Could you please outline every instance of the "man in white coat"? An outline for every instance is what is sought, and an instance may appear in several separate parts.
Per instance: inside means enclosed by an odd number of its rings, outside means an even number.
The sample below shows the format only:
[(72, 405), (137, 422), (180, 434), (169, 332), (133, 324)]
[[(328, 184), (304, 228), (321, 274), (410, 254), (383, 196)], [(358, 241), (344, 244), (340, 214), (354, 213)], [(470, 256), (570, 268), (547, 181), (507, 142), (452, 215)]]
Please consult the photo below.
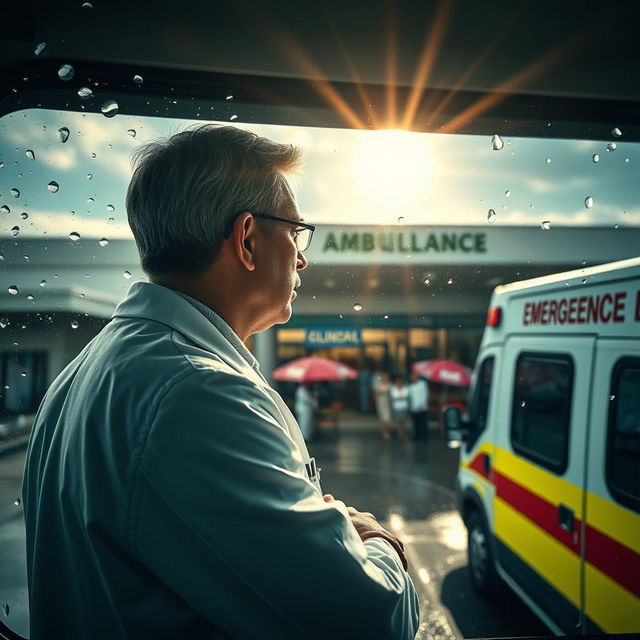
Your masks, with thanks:
[(244, 342), (249, 336), (289, 319), (313, 226), (303, 223), (285, 174), (298, 167), (300, 151), (236, 128), (204, 125), (141, 148), (126, 199), (128, 217), (149, 282), (135, 282), (107, 325), (51, 385), (38, 412), (28, 450), (23, 487), (23, 502), (26, 526), (31, 638), (237, 638), (283, 639), (294, 638), (414, 638), (419, 616), (417, 596), (407, 572), (402, 543), (369, 515), (322, 494), (315, 461), (310, 459), (297, 423), (280, 396), (268, 385)]

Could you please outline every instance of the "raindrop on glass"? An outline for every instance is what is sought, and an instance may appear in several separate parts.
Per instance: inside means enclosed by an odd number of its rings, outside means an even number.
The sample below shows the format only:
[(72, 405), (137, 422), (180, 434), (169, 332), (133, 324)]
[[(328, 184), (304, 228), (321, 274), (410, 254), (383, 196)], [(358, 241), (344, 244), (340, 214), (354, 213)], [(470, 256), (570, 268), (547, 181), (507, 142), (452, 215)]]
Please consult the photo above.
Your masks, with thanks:
[(613, 142), (612, 142), (607, 145), (607, 151), (610, 152), (614, 152), (617, 148), (617, 144)]
[(361, 311), (363, 307), (362, 306), (360, 303), (354, 303), (353, 308), (356, 311)]
[(74, 77), (75, 71), (72, 65), (67, 64), (63, 64), (58, 70), (58, 75), (61, 80), (66, 81), (70, 81)]
[(78, 95), (80, 98), (85, 100), (89, 99), (93, 97), (93, 93), (91, 89), (87, 87), (81, 87), (78, 91)]
[(609, 396), (609, 400), (612, 401), (614, 400), (616, 396), (614, 394)]
[(11, 230), (11, 235), (14, 237), (19, 235), (20, 231), (20, 230), (19, 226), (14, 226)]
[(46, 286), (47, 283), (46, 280), (42, 279), (44, 280), (41, 280), (39, 284), (41, 288), (42, 287)]
[(231, 121), (236, 120), (238, 116), (235, 114), (233, 114), (230, 118)]
[(57, 192), (59, 189), (59, 184), (54, 181), (50, 181), (47, 186), (49, 191), (53, 193)]
[(111, 117), (115, 116), (118, 112), (119, 107), (116, 101), (112, 99), (110, 99), (103, 102), (101, 106), (101, 112), (107, 117)]
[(600, 157), (599, 154), (596, 153), (595, 155), (594, 153), (592, 157), (593, 163), (597, 163), (600, 161)]
[(494, 150), (499, 150), (503, 149), (504, 143), (500, 136), (496, 134), (494, 134), (491, 139), (491, 143), (493, 151)]
[(5, 165), (4, 166), (4, 162), (0, 162), (0, 169), (3, 169)]
[(128, 129), (127, 132), (128, 135), (135, 138), (136, 136), (136, 130), (134, 129)]
[(581, 280), (583, 281), (581, 281), (583, 285), (587, 283), (587, 279), (585, 278), (583, 279)]
[(14, 188), (13, 187), (10, 191), (11, 195), (15, 198), (19, 198), (20, 194), (20, 192), (18, 189)]
[(127, 279), (131, 279), (132, 278), (132, 274), (127, 270), (126, 269), (123, 273), (123, 278)]
[(386, 313), (383, 317), (384, 319), (388, 319), (389, 317)]
[(35, 154), (33, 150), (27, 150), (25, 154), (27, 158), (28, 158), (31, 160), (35, 160)]
[(82, 8), (90, 10), (93, 9), (93, 4), (90, 2), (85, 2), (82, 4)]
[(629, 157), (625, 158), (625, 163), (629, 163), (629, 158), (627, 158)]
[(69, 234), (69, 238), (73, 241), (75, 242), (79, 240), (81, 236), (80, 235), (80, 234), (74, 231)]
[(520, 406), (524, 408), (526, 405), (526, 401), (522, 401), (520, 405)]
[(508, 198), (509, 198), (511, 194), (510, 190), (506, 190), (508, 191), (505, 191), (505, 197)]
[(75, 320), (71, 321), (71, 328), (73, 329), (77, 329), (79, 327), (79, 323)]
[(430, 284), (430, 279), (428, 278), (424, 278), (423, 283), (426, 287), (427, 286)]
[(592, 208), (594, 202), (593, 197), (589, 196), (585, 199), (584, 204), (586, 208)]
[(91, 180), (93, 176), (92, 175), (91, 173), (88, 173), (86, 177), (88, 179), (86, 180)]
[(551, 158), (547, 157), (546, 159), (545, 157), (545, 162), (546, 164), (550, 164), (551, 162)]
[(107, 246), (109, 243), (108, 239), (104, 238), (101, 238), (98, 243), (99, 243), (100, 246)]
[(8, 617), (10, 613), (10, 608), (9, 604), (6, 603), (2, 605), (2, 610), (3, 608), (4, 615)]
[(233, 99), (233, 95), (231, 94), (226, 96), (226, 100), (231, 100)]
[(94, 198), (92, 197), (90, 197), (87, 199), (87, 203), (91, 204), (92, 203), (94, 202)]
[(46, 47), (46, 43), (44, 42), (40, 42), (36, 47), (34, 52), (36, 56), (38, 56), (44, 51)]
[(27, 296), (27, 300), (32, 301), (34, 300), (34, 296), (30, 294), (28, 295)]
[(20, 219), (26, 220), (24, 219), (28, 219), (28, 214), (25, 212), (23, 212), (20, 217), (22, 218)]
[(3, 205), (0, 207), (0, 211), (5, 214), (9, 214), (10, 213), (10, 209), (9, 206), (5, 205)]
[(68, 140), (70, 132), (68, 128), (64, 127), (63, 127), (58, 130), (57, 135), (58, 139), (61, 143), (65, 143)]
[(19, 507), (21, 505), (21, 501), (20, 498), (16, 498), (14, 501), (14, 505), (17, 507)]
[(115, 211), (115, 207), (111, 204), (108, 204), (106, 208), (108, 212), (113, 212)]
[(621, 137), (622, 135), (622, 134), (621, 130), (617, 127), (615, 127), (611, 132), (614, 137)]
[(398, 224), (403, 224), (405, 220), (406, 219), (402, 216), (399, 216), (397, 220)]
[(453, 284), (453, 282), (452, 278), (449, 278), (447, 282), (448, 286), (449, 285)]
[(7, 290), (8, 290), (9, 294), (13, 295), (17, 295), (19, 292), (19, 290), (17, 286), (16, 285), (12, 285), (10, 286), (9, 286)]
[(134, 83), (138, 84), (142, 84), (143, 82), (143, 77), (137, 74), (133, 76), (133, 79)]
[(489, 209), (487, 216), (487, 220), (489, 223), (493, 223), (494, 222), (496, 218), (496, 214), (495, 210), (491, 209)]
[(543, 221), (541, 224), (541, 228), (544, 230), (548, 230), (551, 228), (551, 224), (550, 221)]

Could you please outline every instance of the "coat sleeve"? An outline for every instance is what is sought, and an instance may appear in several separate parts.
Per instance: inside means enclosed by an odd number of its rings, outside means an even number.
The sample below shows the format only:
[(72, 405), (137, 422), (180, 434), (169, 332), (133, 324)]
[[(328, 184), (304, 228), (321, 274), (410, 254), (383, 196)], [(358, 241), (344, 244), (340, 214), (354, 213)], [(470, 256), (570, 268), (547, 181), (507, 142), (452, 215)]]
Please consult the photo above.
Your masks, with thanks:
[(129, 538), (132, 554), (154, 574), (204, 616), (237, 638), (328, 638), (409, 639), (415, 636), (420, 614), (415, 588), (392, 547), (383, 539), (360, 540), (342, 502), (326, 503), (304, 474), (304, 466), (299, 450), (276, 418), (268, 397), (257, 387), (239, 376), (213, 371), (195, 371), (162, 396), (159, 402), (134, 474), (136, 486), (132, 500)]

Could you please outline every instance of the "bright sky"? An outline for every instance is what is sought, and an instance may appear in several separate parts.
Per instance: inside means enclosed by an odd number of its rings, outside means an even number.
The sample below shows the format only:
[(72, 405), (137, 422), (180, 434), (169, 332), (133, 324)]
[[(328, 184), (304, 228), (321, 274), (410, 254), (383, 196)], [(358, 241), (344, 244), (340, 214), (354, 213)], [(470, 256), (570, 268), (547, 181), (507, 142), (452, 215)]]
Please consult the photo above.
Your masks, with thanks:
[[(309, 222), (339, 224), (516, 225), (539, 226), (547, 220), (553, 226), (640, 226), (639, 145), (611, 135), (616, 151), (608, 151), (606, 142), (503, 137), (503, 149), (493, 150), (491, 137), (240, 124), (232, 123), (278, 141), (297, 144), (304, 150), (305, 163), (302, 175), (296, 180), (300, 211)], [(130, 173), (130, 153), (140, 144), (178, 131), (195, 122), (158, 118), (138, 118), (119, 114), (109, 119), (101, 114), (32, 110), (6, 115), (0, 122), (0, 206), (9, 207), (10, 213), (0, 212), (0, 239), (10, 238), (16, 225), (20, 236), (67, 236), (74, 231), (90, 237), (129, 237), (123, 201)], [(58, 132), (61, 127), (69, 128), (68, 141), (61, 143)], [(48, 183), (58, 182), (58, 192), (49, 191)], [(492, 223), (487, 221), (490, 208), (497, 214)], [(594, 199), (591, 209), (584, 206), (587, 197)]]

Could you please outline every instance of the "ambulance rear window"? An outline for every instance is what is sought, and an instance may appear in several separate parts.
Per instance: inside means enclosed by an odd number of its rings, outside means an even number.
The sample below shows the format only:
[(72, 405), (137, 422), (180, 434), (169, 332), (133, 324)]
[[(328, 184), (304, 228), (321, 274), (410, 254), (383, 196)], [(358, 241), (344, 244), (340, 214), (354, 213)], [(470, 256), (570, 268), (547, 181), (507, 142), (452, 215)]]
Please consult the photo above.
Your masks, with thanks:
[(613, 371), (611, 391), (611, 407), (609, 417), (609, 431), (607, 457), (607, 478), (610, 488), (616, 500), (640, 512), (640, 358), (623, 358), (617, 364)]
[(559, 474), (563, 474), (567, 466), (573, 378), (573, 362), (568, 355), (523, 353), (518, 357), (514, 387), (511, 433), (512, 445), (516, 452)]

